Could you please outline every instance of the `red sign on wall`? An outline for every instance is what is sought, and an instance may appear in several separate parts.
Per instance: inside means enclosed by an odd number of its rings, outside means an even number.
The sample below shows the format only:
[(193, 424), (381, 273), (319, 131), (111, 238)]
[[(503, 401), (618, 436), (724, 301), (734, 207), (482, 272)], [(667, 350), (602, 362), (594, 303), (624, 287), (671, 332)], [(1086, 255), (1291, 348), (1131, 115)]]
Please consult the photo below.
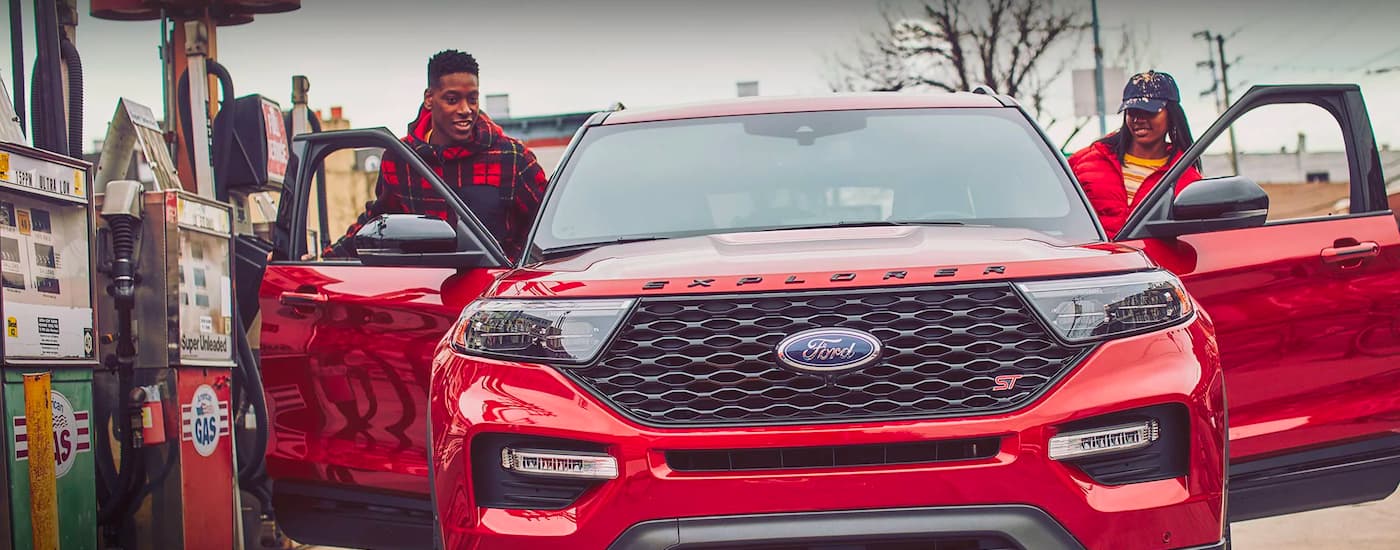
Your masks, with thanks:
[(267, 184), (283, 184), (289, 160), (289, 146), (281, 110), (277, 104), (263, 97), (261, 102), (267, 143)]

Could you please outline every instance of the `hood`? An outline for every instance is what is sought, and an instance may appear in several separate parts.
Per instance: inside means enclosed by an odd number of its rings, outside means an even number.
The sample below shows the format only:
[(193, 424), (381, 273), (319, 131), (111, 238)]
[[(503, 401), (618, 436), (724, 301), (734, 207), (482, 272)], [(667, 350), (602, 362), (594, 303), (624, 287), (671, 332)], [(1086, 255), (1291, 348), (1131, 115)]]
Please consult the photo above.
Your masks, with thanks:
[[(466, 143), (449, 145), (441, 148), (444, 157), (453, 158), (488, 150), (499, 139), (504, 135), (503, 129), (498, 125), (484, 112), (478, 112), (477, 119), (472, 128), (472, 138)], [(420, 105), (418, 112), (413, 121), (409, 123), (405, 141), (418, 152), (423, 153), (420, 148), (437, 148), (428, 143), (428, 134), (432, 127), (431, 114), (424, 106)]]
[(1148, 269), (1155, 266), (1140, 250), (1112, 243), (1069, 244), (1032, 230), (982, 227), (906, 226), (900, 227), (832, 228), (724, 234), (604, 246), (566, 258), (547, 261), (514, 271), (499, 283), (494, 293), (503, 296), (599, 296), (806, 289), (963, 282), (1067, 276)]

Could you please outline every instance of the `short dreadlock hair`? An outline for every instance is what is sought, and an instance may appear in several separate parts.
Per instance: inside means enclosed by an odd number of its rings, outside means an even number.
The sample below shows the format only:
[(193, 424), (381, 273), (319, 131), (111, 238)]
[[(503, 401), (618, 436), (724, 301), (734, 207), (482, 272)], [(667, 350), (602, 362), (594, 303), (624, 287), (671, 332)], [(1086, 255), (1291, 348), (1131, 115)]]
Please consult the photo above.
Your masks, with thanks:
[(436, 87), (443, 76), (458, 73), (468, 73), (479, 76), (479, 66), (474, 57), (469, 54), (451, 49), (440, 51), (431, 57), (428, 63), (428, 87)]

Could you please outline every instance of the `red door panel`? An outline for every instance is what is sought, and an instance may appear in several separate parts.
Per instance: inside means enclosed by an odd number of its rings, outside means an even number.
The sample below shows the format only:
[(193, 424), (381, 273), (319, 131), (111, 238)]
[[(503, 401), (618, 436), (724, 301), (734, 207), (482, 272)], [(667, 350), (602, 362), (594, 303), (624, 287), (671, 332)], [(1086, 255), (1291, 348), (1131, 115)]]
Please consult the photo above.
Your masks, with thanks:
[(468, 302), (480, 295), (495, 277), (491, 271), (432, 268), (393, 268), (331, 263), (273, 263), (267, 268), (260, 291), (263, 320), (261, 348), (263, 377), (271, 422), (267, 469), (273, 479), (325, 482), (365, 489), (427, 494), (426, 407), (432, 352)]
[(1129, 243), (1144, 248), (1153, 259), (1180, 276), (1216, 326), (1228, 396), (1232, 461), (1237, 462), (1400, 431), (1400, 228), (1389, 214), (1313, 221)]

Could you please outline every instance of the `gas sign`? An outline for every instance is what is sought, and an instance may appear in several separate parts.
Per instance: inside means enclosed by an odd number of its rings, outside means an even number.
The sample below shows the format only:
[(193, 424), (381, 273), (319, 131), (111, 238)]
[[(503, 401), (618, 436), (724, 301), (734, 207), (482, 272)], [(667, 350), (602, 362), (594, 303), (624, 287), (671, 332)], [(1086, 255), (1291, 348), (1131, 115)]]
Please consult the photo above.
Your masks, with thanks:
[[(89, 452), (91, 443), (89, 411), (77, 411), (65, 396), (57, 391), (51, 391), (54, 447), (55, 451), (55, 474), (57, 478), (62, 478), (72, 470), (77, 454)], [(11, 418), (13, 426), (15, 461), (27, 461), (29, 454), (29, 442), (27, 421), (24, 416), (16, 416)]]
[(229, 402), (219, 400), (212, 387), (204, 383), (196, 389), (190, 403), (182, 406), (182, 440), (191, 442), (195, 450), (200, 456), (207, 457), (212, 456), (217, 448), (220, 439), (230, 434)]

